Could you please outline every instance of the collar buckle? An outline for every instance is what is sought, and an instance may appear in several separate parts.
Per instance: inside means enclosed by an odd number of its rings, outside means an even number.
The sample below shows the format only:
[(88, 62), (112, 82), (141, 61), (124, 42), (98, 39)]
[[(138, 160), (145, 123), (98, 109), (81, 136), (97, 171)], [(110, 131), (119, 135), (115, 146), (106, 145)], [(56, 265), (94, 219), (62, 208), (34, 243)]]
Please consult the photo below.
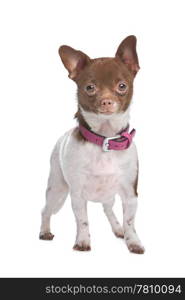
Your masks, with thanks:
[(114, 140), (122, 137), (120, 136), (122, 135), (118, 135), (114, 137), (108, 137), (104, 138), (103, 144), (102, 147), (103, 151), (108, 152), (112, 150), (110, 149), (109, 148), (109, 142), (110, 140)]

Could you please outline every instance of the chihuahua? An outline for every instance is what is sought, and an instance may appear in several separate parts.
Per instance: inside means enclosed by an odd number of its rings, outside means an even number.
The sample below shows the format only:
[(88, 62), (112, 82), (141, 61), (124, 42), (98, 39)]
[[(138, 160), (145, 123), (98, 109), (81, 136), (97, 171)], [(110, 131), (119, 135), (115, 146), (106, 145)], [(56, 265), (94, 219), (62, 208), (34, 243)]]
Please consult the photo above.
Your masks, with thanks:
[[(87, 251), (91, 249), (87, 209), (87, 201), (101, 202), (105, 213), (116, 236), (124, 239), (130, 253), (144, 254), (144, 249), (135, 230), (134, 223), (137, 205), (138, 160), (136, 147), (133, 141), (135, 130), (129, 131), (129, 117), (130, 107), (133, 91), (133, 83), (136, 73), (140, 69), (136, 49), (136, 36), (128, 36), (118, 47), (115, 57), (110, 57), (92, 59), (82, 52), (65, 45), (59, 48), (59, 55), (65, 67), (69, 73), (69, 77), (76, 82), (77, 86), (78, 109), (75, 115), (79, 125), (68, 132), (58, 140), (52, 153), (50, 162), (51, 166), (46, 193), (46, 204), (42, 212), (42, 220), (40, 234), (40, 240), (52, 240), (54, 236), (50, 230), (50, 221), (52, 214), (58, 213), (69, 193), (72, 201), (72, 208), (77, 222), (77, 235), (73, 249), (81, 251)], [(112, 209), (115, 201), (116, 193), (120, 196), (123, 208), (123, 226), (120, 225)]]

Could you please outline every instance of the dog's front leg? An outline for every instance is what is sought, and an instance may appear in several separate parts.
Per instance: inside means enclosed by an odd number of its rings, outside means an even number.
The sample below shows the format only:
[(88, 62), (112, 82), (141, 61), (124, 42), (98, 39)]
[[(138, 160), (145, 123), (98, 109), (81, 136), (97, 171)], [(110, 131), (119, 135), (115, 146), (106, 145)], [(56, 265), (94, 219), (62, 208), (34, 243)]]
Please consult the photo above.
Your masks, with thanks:
[(123, 221), (124, 235), (125, 241), (130, 252), (136, 253), (139, 254), (143, 254), (145, 250), (140, 241), (136, 232), (134, 225), (135, 216), (137, 208), (137, 197), (132, 187), (128, 185), (127, 186), (126, 193), (123, 192), (121, 196), (122, 200), (123, 208)]
[(104, 210), (105, 213), (109, 221), (112, 228), (112, 230), (116, 236), (120, 238), (124, 238), (124, 234), (123, 229), (119, 223), (114, 213), (112, 208), (115, 200), (113, 198), (113, 200), (107, 203), (103, 204)]
[(87, 213), (87, 202), (79, 197), (78, 195), (71, 195), (73, 212), (74, 212), (76, 220), (77, 226), (77, 233), (76, 240), (75, 244), (73, 248), (74, 250), (83, 251), (87, 251), (91, 250), (90, 244), (90, 240), (89, 227)]

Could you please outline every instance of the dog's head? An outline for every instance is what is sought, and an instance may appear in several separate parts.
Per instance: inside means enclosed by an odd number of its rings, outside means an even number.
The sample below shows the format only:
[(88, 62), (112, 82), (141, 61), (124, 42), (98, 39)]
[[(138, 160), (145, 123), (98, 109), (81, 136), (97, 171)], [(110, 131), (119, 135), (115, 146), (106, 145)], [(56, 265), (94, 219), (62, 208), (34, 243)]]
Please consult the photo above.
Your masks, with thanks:
[(111, 58), (104, 58), (90, 59), (87, 55), (68, 46), (61, 46), (59, 49), (59, 54), (64, 65), (69, 73), (69, 77), (75, 81), (78, 87), (78, 97), (79, 107), (82, 107), (86, 111), (94, 112), (98, 114), (111, 115), (114, 113), (123, 112), (127, 109), (131, 101), (133, 90), (133, 81), (135, 76), (139, 69), (139, 64), (136, 49), (136, 36), (129, 36), (121, 42), (117, 50), (115, 57)]

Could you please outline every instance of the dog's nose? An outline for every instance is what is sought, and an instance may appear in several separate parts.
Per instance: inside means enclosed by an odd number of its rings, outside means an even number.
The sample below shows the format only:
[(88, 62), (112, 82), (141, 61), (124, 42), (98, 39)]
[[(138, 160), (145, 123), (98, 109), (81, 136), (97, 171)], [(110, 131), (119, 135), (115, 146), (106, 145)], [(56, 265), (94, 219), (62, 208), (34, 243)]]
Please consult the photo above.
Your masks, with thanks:
[(105, 99), (101, 100), (101, 107), (106, 109), (107, 107), (107, 109), (112, 107), (114, 103), (112, 100), (108, 99)]

